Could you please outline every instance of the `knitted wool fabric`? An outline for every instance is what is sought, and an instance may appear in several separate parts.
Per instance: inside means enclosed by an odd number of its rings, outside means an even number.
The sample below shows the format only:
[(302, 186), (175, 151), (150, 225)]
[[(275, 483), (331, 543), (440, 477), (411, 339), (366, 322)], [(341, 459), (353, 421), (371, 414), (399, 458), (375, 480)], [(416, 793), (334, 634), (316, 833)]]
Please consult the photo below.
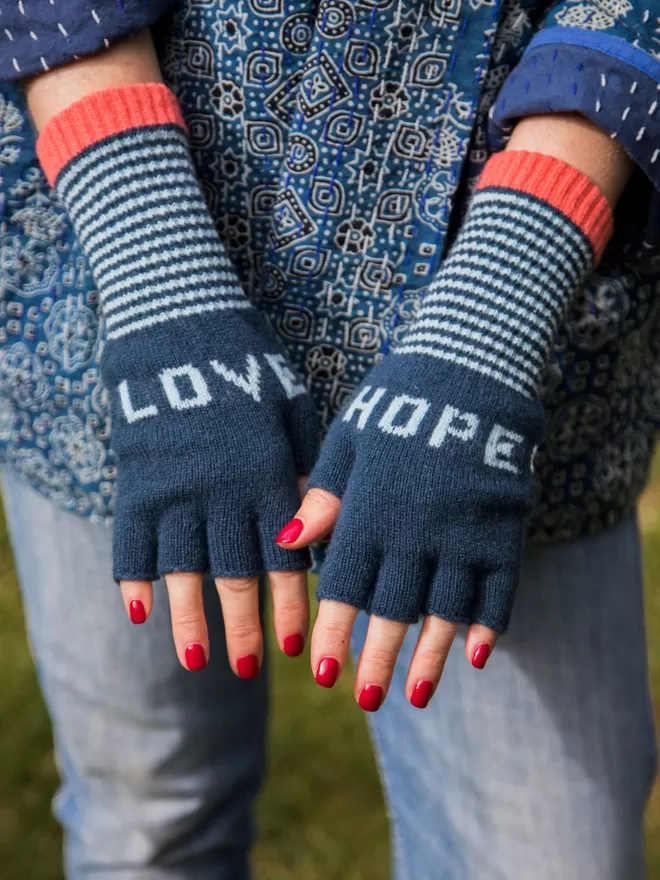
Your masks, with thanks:
[(411, 622), (426, 612), (454, 622), (478, 622), (504, 633), (507, 628), (522, 556), (525, 520), (532, 506), (532, 459), (545, 427), (538, 389), (557, 327), (570, 298), (599, 257), (612, 231), (612, 211), (600, 191), (578, 171), (551, 156), (513, 151), (494, 156), (485, 168), (465, 223), (455, 245), (424, 300), (418, 316), (398, 348), (367, 375), (344, 413), (333, 424), (309, 483), (344, 499), (318, 589), (318, 597), (345, 602), (383, 617)]
[(165, 572), (210, 570), (216, 576), (246, 576), (269, 570), (306, 568), (307, 553), (289, 554), (275, 545), (274, 537), (298, 507), (296, 476), (309, 472), (316, 452), (316, 419), (312, 402), (263, 321), (244, 296), (205, 206), (192, 166), (185, 129), (173, 94), (163, 85), (149, 84), (106, 90), (80, 100), (48, 122), (38, 142), (40, 163), (67, 209), (99, 285), (106, 339), (101, 372), (111, 395), (112, 441), (119, 462), (114, 537), (114, 571), (116, 579), (153, 579)]

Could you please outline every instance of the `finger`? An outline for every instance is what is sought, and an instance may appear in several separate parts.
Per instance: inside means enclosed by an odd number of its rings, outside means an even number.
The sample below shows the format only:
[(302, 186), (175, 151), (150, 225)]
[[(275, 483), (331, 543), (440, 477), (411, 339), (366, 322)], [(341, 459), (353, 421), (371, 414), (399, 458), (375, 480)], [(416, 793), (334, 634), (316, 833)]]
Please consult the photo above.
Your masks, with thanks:
[(183, 666), (190, 671), (199, 671), (207, 665), (209, 653), (208, 634), (203, 604), (202, 575), (198, 572), (176, 572), (164, 575), (169, 597), (173, 635), (178, 657)]
[(333, 528), (339, 514), (341, 502), (336, 496), (324, 490), (312, 487), (307, 493), (295, 517), (288, 523), (284, 527), (277, 537), (275, 542), (288, 549), (298, 549), (318, 540), (324, 536)]
[(331, 600), (322, 600), (319, 605), (319, 611), (312, 635), (311, 654), (312, 670), (319, 685), (331, 689), (337, 680), (346, 661), (350, 645), (350, 634), (358, 612), (354, 606)]
[(240, 678), (251, 679), (257, 677), (263, 658), (263, 641), (259, 610), (259, 590), (258, 579), (253, 577), (240, 578), (215, 578), (223, 613), (228, 657), (231, 667)]
[(411, 704), (417, 708), (426, 708), (439, 683), (449, 651), (453, 642), (458, 626), (434, 615), (425, 617), (410, 665), (406, 685), (406, 694)]
[(297, 479), (297, 485), (300, 498), (301, 503), (306, 493), (307, 483), (309, 479), (309, 474), (304, 476), (299, 476)]
[(408, 628), (408, 624), (389, 620), (381, 617), (371, 616), (364, 645), (357, 668), (355, 684), (355, 692), (358, 703), (363, 710), (373, 712), (380, 708), (388, 691), (397, 657)]
[(153, 589), (152, 582), (148, 581), (129, 581), (125, 580), (120, 582), (120, 588), (123, 601), (131, 623), (136, 624), (144, 624), (151, 612), (153, 605)]
[(308, 631), (309, 621), (309, 601), (307, 581), (307, 573), (303, 571), (281, 571), (269, 573), (273, 605), (273, 624), (278, 645), (287, 656), (294, 657), (299, 656), (303, 651)]
[(477, 669), (483, 669), (488, 659), (494, 648), (498, 635), (495, 631), (480, 624), (473, 624), (469, 627), (465, 643), (465, 650), (468, 661)]

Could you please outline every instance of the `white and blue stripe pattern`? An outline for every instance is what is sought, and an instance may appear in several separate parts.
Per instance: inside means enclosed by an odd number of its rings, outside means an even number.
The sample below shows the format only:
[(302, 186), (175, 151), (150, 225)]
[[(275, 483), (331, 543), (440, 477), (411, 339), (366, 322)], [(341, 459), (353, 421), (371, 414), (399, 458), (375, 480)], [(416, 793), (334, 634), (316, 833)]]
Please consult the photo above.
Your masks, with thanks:
[(567, 304), (593, 263), (593, 250), (588, 238), (571, 220), (543, 201), (513, 189), (486, 188), (475, 195), (468, 218), (438, 276), (423, 300), (419, 314), (395, 354), (423, 354), (442, 359), (496, 380), (530, 398), (535, 396), (544, 372), (552, 342)]
[(157, 126), (123, 133), (93, 146), (74, 159), (58, 177), (57, 190), (66, 207), (80, 242), (87, 254), (100, 293), (108, 340), (117, 339), (167, 321), (223, 310), (243, 309), (250, 307), (212, 222), (196, 179), (184, 132), (175, 126)]

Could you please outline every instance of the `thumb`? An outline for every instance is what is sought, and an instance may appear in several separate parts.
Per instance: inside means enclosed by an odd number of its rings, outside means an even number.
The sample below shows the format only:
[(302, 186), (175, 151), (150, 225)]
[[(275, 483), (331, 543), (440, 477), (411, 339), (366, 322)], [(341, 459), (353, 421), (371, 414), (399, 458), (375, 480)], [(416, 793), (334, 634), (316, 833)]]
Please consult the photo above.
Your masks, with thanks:
[(335, 525), (341, 505), (340, 499), (328, 491), (318, 488), (311, 488), (306, 494), (296, 516), (281, 530), (276, 539), (276, 543), (287, 549), (299, 549), (324, 537)]

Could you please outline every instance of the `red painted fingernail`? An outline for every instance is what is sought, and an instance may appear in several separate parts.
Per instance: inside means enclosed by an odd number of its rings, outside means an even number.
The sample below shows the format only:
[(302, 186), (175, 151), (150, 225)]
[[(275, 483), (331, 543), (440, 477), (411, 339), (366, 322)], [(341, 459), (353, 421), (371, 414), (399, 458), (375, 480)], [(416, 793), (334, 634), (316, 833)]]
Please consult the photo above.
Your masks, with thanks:
[(144, 605), (140, 599), (132, 599), (129, 604), (129, 613), (131, 622), (136, 625), (143, 624), (146, 620), (146, 613)]
[(303, 652), (304, 646), (304, 639), (302, 635), (298, 634), (293, 634), (285, 637), (283, 644), (283, 648), (286, 655), (290, 657), (297, 657)]
[(285, 545), (293, 543), (298, 539), (304, 528), (304, 523), (299, 518), (294, 518), (288, 523), (287, 523), (275, 539), (276, 543)]
[(253, 654), (249, 654), (237, 660), (237, 672), (239, 677), (246, 680), (256, 678), (259, 672), (259, 660), (257, 656)]
[(479, 670), (484, 668), (489, 657), (490, 651), (490, 646), (484, 643), (477, 646), (472, 656), (472, 665)]
[(336, 682), (339, 672), (339, 663), (335, 658), (329, 657), (324, 657), (318, 665), (315, 677), (316, 682), (321, 686), (325, 688), (332, 688)]
[(185, 659), (187, 668), (191, 671), (199, 671), (205, 668), (207, 664), (206, 654), (202, 645), (198, 643), (193, 643), (186, 648), (185, 653)]
[(383, 697), (383, 688), (374, 684), (366, 684), (359, 693), (358, 704), (363, 710), (369, 712), (375, 712), (380, 708)]
[(413, 706), (420, 709), (426, 708), (431, 698), (433, 691), (433, 683), (427, 680), (424, 680), (417, 682), (410, 696), (410, 701)]

